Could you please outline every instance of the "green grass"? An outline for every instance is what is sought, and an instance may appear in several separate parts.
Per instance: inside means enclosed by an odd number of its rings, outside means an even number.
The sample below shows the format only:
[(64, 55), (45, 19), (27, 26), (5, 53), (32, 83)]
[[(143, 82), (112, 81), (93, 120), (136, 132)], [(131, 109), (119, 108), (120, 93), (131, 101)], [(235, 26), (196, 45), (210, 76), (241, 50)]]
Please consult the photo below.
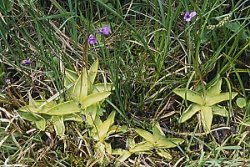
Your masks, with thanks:
[[(19, 114), (18, 109), (28, 103), (28, 92), (36, 99), (47, 99), (61, 91), (57, 102), (67, 100), (67, 94), (64, 90), (65, 68), (68, 68), (80, 74), (82, 67), (90, 67), (94, 60), (99, 59), (100, 65), (97, 80), (101, 82), (113, 82), (114, 89), (103, 107), (105, 110), (100, 120), (106, 120), (111, 111), (116, 111), (115, 125), (125, 125), (129, 128), (125, 132), (109, 136), (105, 142), (111, 143), (112, 149), (128, 149), (126, 143), (134, 141), (138, 143), (144, 140), (133, 129), (138, 128), (150, 131), (155, 122), (159, 122), (167, 138), (175, 137), (182, 138), (186, 141), (174, 149), (167, 149), (174, 159), (168, 160), (157, 154), (157, 148), (146, 153), (142, 152), (131, 155), (127, 160), (123, 162), (123, 166), (182, 166), (243, 166), (249, 164), (249, 145), (250, 83), (250, 17), (249, 2), (245, 0), (177, 1), (173, 0), (165, 1), (154, 0), (130, 1), (105, 0), (85, 1), (70, 0), (64, 1), (31, 1), (18, 0), (13, 3), (3, 0), (0, 4), (0, 147), (0, 165), (7, 164), (19, 164), (31, 166), (91, 166), (99, 164), (96, 160), (98, 155), (94, 146), (96, 142), (90, 134), (90, 128), (85, 122), (79, 123), (72, 122), (66, 123), (66, 131), (65, 138), (60, 140), (50, 126), (43, 132), (37, 130), (35, 125), (23, 119)], [(213, 120), (211, 133), (205, 134), (197, 118), (191, 118), (187, 123), (178, 123), (180, 116), (190, 103), (186, 100), (182, 100), (172, 92), (176, 88), (187, 88), (197, 91), (203, 92), (218, 75), (223, 78), (222, 92), (239, 92), (237, 97), (243, 97), (247, 103), (242, 109), (238, 106), (235, 99), (220, 104), (226, 107), (233, 117), (224, 118), (215, 116)], [(116, 163), (118, 156), (105, 152), (105, 160), (100, 166)], [(112, 32), (111, 36), (106, 37), (102, 36), (96, 31), (104, 25), (110, 25)], [(87, 39), (90, 34), (96, 34), (99, 43), (95, 46), (88, 46)], [(197, 15), (189, 22), (185, 22), (183, 18), (186, 11), (196, 11)], [(31, 59), (31, 65), (24, 65), (20, 63), (25, 59)], [(228, 16), (228, 20), (222, 21)]]

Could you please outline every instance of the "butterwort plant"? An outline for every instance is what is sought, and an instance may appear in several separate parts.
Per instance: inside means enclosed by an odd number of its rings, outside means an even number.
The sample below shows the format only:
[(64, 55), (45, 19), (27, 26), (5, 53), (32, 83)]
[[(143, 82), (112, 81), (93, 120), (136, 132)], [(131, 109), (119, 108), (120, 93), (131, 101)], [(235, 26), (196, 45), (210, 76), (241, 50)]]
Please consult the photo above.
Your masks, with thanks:
[(235, 92), (229, 92), (221, 93), (222, 79), (220, 78), (218, 79), (217, 79), (215, 83), (208, 88), (203, 94), (200, 92), (196, 92), (192, 90), (184, 88), (178, 88), (172, 91), (176, 94), (186, 100), (192, 102), (189, 106), (182, 114), (179, 121), (181, 123), (185, 122), (198, 112), (200, 113), (201, 118), (201, 122), (203, 126), (204, 131), (208, 134), (211, 130), (211, 128), (213, 117), (213, 115), (217, 115), (225, 117), (229, 117), (229, 112), (227, 111), (225, 107), (219, 105), (219, 103), (224, 101), (231, 100), (238, 94)]
[[(92, 125), (98, 115), (101, 111), (101, 106), (104, 101), (111, 93), (111, 83), (95, 83), (95, 79), (98, 72), (99, 62), (97, 59), (88, 70), (85, 66), (84, 66), (81, 73), (78, 77), (77, 73), (68, 69), (65, 70), (65, 77), (64, 83), (65, 89), (62, 90), (48, 99), (34, 100), (29, 92), (29, 100), (28, 104), (22, 107), (18, 110), (22, 118), (31, 122), (35, 124), (38, 129), (44, 132), (48, 126), (53, 125), (55, 130), (56, 134), (63, 139), (65, 132), (65, 127), (64, 122), (69, 121), (82, 122), (82, 114), (84, 114), (86, 118), (86, 122), (91, 125)], [(67, 100), (58, 102), (57, 97), (66, 89), (67, 91)]]

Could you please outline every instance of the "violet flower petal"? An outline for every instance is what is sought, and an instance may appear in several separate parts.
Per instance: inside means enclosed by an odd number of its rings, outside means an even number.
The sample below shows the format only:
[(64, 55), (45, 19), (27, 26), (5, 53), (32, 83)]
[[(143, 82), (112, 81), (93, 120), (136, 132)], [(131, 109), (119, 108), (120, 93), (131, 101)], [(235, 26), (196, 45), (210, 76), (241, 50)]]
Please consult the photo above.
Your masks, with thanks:
[(103, 27), (99, 29), (99, 31), (102, 35), (106, 35), (106, 36), (111, 34), (111, 30), (109, 26), (105, 25), (107, 26), (103, 26)]
[(95, 36), (92, 34), (90, 34), (88, 38), (88, 42), (90, 45), (94, 45), (97, 44), (97, 40)]
[(197, 13), (194, 11), (189, 14), (191, 18), (195, 16), (196, 16)]
[(185, 21), (190, 22), (193, 17), (196, 16), (197, 13), (194, 11), (190, 13), (188, 12), (185, 13), (184, 18)]
[(23, 60), (21, 64), (24, 65), (30, 65), (31, 63), (31, 61), (27, 59)]

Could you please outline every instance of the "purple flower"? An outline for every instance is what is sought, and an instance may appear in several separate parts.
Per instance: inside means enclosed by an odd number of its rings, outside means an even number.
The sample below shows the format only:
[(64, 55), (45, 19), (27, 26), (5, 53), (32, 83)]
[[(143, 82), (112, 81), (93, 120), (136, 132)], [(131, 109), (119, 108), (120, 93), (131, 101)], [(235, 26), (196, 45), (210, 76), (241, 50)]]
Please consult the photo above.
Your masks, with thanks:
[(32, 62), (28, 59), (26, 59), (22, 61), (22, 65), (30, 65), (31, 63)]
[(106, 25), (104, 26), (103, 27), (99, 29), (99, 33), (101, 33), (103, 35), (107, 36), (111, 34), (111, 30), (109, 26)]
[(88, 43), (91, 45), (96, 45), (97, 44), (97, 40), (95, 36), (92, 34), (90, 34), (88, 38)]
[(193, 17), (196, 16), (196, 12), (194, 11), (190, 13), (188, 12), (185, 13), (184, 18), (185, 21), (190, 22)]

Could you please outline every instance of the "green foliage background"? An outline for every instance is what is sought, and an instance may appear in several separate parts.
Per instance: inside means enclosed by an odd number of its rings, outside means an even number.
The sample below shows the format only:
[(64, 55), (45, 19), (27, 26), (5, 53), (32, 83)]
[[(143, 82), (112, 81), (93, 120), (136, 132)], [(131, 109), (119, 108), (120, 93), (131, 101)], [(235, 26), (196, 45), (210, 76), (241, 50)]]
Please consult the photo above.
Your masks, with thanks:
[[(250, 22), (249, 2), (245, 0), (206, 0), (202, 1), (148, 0), (129, 1), (107, 0), (88, 0), (84, 1), (74, 0), (1, 0), (0, 5), (0, 117), (0, 164), (23, 164), (32, 166), (70, 166), (93, 165), (97, 164), (94, 146), (95, 141), (88, 134), (89, 127), (84, 123), (66, 122), (66, 136), (65, 140), (59, 140), (52, 129), (40, 132), (29, 122), (22, 119), (17, 111), (21, 107), (28, 104), (28, 91), (35, 100), (48, 99), (60, 91), (60, 102), (66, 101), (67, 95), (64, 85), (66, 67), (80, 75), (82, 67), (89, 67), (97, 58), (100, 63), (99, 72), (97, 78), (98, 82), (112, 82), (114, 87), (111, 95), (104, 105), (102, 120), (106, 120), (112, 111), (116, 112), (114, 125), (125, 125), (129, 128), (117, 137), (107, 137), (105, 141), (111, 143), (112, 149), (122, 148), (127, 150), (127, 143), (137, 143), (145, 141), (134, 129), (139, 128), (150, 132), (158, 121), (166, 138), (178, 137), (186, 140), (183, 144), (169, 151), (174, 159), (168, 160), (154, 149), (147, 153), (141, 152), (130, 157), (121, 165), (128, 166), (134, 164), (138, 166), (147, 164), (151, 166), (202, 166), (206, 165), (237, 166), (249, 163), (249, 151), (250, 75)], [(232, 117), (214, 117), (210, 133), (205, 135), (197, 115), (185, 123), (179, 125), (180, 116), (190, 104), (187, 100), (181, 99), (172, 92), (176, 88), (184, 88), (203, 93), (215, 81), (218, 75), (223, 79), (222, 92), (238, 92), (237, 98), (243, 98), (246, 104), (238, 106), (234, 99), (219, 104), (226, 107)], [(113, 33), (105, 38), (98, 33), (98, 29), (104, 25), (109, 25)], [(99, 43), (95, 46), (88, 46), (87, 39), (90, 34), (96, 34)], [(183, 18), (186, 11), (196, 11), (197, 15), (189, 22), (185, 22)], [(114, 162), (118, 156), (106, 154), (107, 159), (105, 163)], [(22, 61), (27, 59), (31, 61), (31, 65), (23, 65)]]

